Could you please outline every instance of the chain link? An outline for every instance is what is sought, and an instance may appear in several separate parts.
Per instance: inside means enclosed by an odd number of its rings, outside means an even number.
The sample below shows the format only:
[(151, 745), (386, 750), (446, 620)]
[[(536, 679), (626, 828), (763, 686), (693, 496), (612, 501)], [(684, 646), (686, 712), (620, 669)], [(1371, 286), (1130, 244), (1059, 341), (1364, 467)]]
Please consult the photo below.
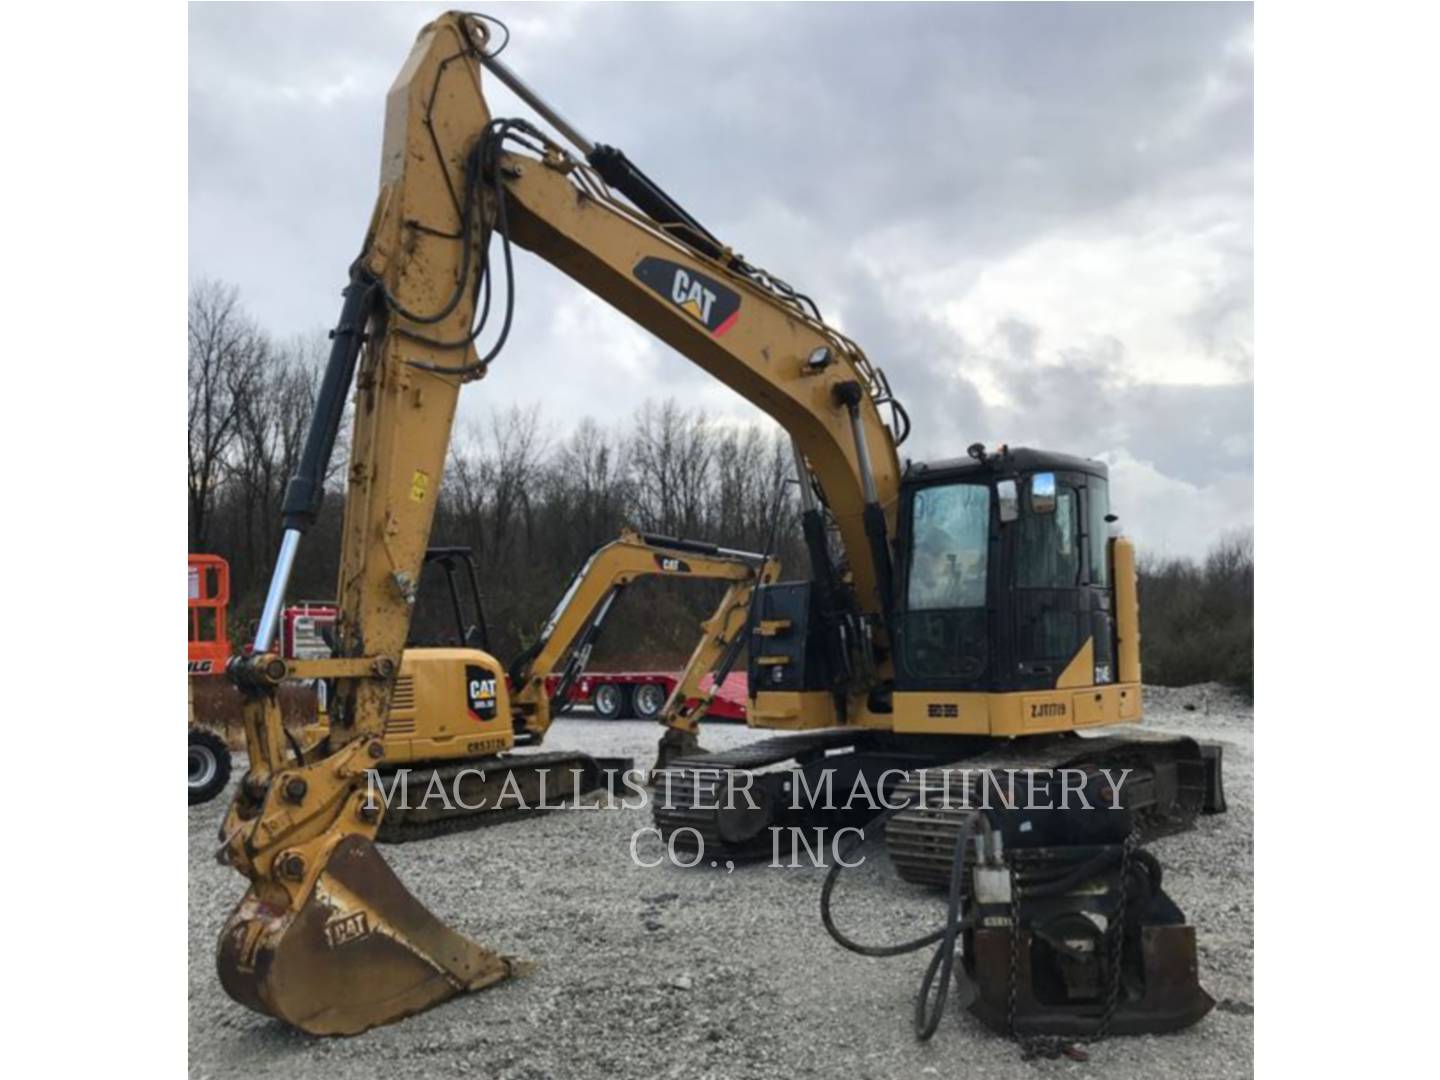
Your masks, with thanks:
[(1122, 968), (1129, 874), (1132, 855), (1142, 836), (1137, 826), (1123, 840), (1120, 869), (1119, 904), (1105, 935), (1110, 954), (1110, 975), (1105, 1008), (1095, 1029), (1087, 1035), (1076, 1037), (1033, 1035), (1022, 1035), (1016, 1029), (1017, 992), (1019, 973), (1019, 933), (1023, 890), (1012, 862), (1009, 993), (1007, 1022), (1010, 1035), (1020, 1047), (1023, 1059), (1068, 1057), (1081, 1061), (1088, 1060), (1088, 1054), (1081, 1045), (1097, 1043), (1107, 1038), (1118, 1007), (1122, 983)]
[(1124, 928), (1127, 911), (1129, 875), (1132, 854), (1141, 841), (1138, 827), (1132, 829), (1123, 842), (1121, 863), (1119, 904), (1114, 923), (1107, 929), (1113, 938), (1111, 945), (1111, 975), (1106, 1008), (1100, 1023), (1087, 1041), (1098, 1042), (1107, 1036), (1118, 1006), (1122, 980), (1122, 967), (1124, 943)]

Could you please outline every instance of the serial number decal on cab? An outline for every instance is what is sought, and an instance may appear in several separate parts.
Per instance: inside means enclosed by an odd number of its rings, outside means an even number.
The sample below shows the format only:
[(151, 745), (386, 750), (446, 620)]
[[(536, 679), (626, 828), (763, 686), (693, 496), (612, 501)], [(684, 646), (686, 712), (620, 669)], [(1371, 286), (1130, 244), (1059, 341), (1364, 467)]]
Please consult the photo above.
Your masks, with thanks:
[(739, 313), (740, 295), (710, 277), (671, 261), (653, 257), (645, 257), (635, 267), (633, 272), (636, 278), (706, 327), (713, 337), (720, 337), (734, 325)]
[(1067, 715), (1067, 709), (1065, 703), (1039, 703), (1030, 705), (1030, 718), (1037, 719), (1063, 717)]

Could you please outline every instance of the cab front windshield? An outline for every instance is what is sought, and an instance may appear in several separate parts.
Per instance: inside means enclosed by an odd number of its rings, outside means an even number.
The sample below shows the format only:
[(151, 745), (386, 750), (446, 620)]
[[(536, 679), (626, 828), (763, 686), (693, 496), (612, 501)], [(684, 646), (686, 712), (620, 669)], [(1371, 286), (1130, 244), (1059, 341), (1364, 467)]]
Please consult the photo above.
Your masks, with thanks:
[(919, 611), (985, 607), (991, 490), (987, 485), (960, 483), (922, 489), (914, 494), (912, 507), (913, 543), (906, 603), (909, 611)]

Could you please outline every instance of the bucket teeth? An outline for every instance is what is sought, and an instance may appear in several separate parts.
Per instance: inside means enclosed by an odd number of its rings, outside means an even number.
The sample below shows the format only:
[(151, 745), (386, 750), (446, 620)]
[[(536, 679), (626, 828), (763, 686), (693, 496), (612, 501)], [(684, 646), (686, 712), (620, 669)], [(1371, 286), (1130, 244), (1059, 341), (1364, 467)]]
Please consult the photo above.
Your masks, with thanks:
[(220, 937), (217, 964), (223, 988), (238, 1002), (314, 1035), (349, 1035), (404, 1018), (462, 993), (483, 989), (518, 972), (515, 961), (486, 950), (441, 923), (402, 884), (367, 838), (351, 835), (337, 843), (308, 896), (294, 908), (279, 908), (259, 898), (252, 887), (232, 914)]

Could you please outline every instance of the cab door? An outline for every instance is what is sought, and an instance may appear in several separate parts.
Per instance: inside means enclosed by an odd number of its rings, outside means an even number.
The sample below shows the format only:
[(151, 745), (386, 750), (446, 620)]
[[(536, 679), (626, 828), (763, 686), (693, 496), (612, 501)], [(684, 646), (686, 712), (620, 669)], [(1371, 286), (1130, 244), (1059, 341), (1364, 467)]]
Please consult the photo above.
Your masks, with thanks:
[(1051, 689), (1092, 634), (1092, 601), (1082, 527), (1084, 475), (1076, 473), (1038, 472), (1022, 478), (1019, 516), (1005, 531), (1011, 595), (1010, 669), (1017, 689)]
[(1093, 680), (1097, 685), (1115, 681), (1116, 628), (1113, 585), (1111, 579), (1109, 538), (1110, 521), (1107, 480), (1087, 474), (1082, 492), (1082, 536), (1086, 559), (1084, 574), (1086, 601), (1090, 623), (1090, 636), (1093, 643)]

